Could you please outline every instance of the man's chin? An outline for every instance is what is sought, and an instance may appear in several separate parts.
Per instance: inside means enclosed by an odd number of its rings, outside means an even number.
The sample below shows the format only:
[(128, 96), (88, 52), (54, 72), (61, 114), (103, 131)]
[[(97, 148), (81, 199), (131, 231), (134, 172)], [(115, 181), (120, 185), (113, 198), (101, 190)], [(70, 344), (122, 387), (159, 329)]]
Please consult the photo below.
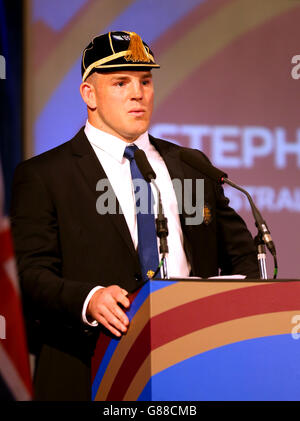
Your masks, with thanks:
[(132, 141), (136, 140), (138, 137), (148, 130), (148, 126), (144, 125), (133, 131), (127, 132), (129, 133), (124, 133), (124, 137), (129, 140), (133, 139)]
[(131, 134), (127, 134), (122, 136), (125, 141), (126, 139), (126, 142), (131, 142), (129, 143), (133, 142), (138, 139), (140, 135), (144, 133), (146, 130), (142, 131), (144, 132), (135, 133)]

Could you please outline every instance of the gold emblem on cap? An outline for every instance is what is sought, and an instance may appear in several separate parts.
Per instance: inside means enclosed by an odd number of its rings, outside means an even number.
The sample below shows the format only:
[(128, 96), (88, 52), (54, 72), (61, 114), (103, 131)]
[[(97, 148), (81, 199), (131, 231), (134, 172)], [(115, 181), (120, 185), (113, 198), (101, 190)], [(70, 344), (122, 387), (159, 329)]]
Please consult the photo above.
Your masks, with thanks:
[(211, 222), (212, 218), (211, 210), (210, 209), (208, 205), (206, 204), (205, 203), (203, 210), (203, 222), (207, 225)]
[(150, 280), (154, 275), (156, 273), (152, 270), (148, 270), (147, 272), (147, 276)]
[(139, 35), (134, 32), (127, 32), (130, 36), (130, 41), (127, 53), (124, 57), (126, 61), (139, 62), (150, 62), (151, 60), (147, 51), (146, 50), (142, 40)]

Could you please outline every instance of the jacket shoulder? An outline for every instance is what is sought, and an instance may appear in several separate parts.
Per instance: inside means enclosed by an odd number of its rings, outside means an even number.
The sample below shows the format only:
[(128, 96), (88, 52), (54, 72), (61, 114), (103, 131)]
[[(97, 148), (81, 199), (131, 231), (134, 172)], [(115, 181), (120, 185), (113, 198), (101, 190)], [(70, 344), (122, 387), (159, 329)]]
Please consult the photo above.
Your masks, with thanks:
[(149, 138), (151, 143), (160, 151), (174, 153), (179, 157), (180, 157), (181, 150), (182, 151), (186, 150), (191, 151), (196, 154), (200, 154), (207, 162), (211, 163), (208, 157), (201, 151), (197, 149), (190, 148), (180, 145), (173, 143), (170, 141), (165, 140), (158, 138), (156, 138), (149, 134)]

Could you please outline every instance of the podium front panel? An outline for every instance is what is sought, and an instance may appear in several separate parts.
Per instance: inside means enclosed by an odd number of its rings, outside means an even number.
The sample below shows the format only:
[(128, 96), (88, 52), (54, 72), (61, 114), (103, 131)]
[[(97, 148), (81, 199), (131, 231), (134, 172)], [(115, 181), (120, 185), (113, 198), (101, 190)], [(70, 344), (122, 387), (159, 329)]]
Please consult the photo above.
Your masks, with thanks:
[(103, 334), (99, 338), (92, 363), (92, 400), (127, 401), (145, 400), (150, 401), (176, 401), (277, 400), (300, 400), (300, 369), (299, 365), (300, 345), (300, 282), (213, 281), (152, 281), (147, 283), (132, 298), (132, 303), (129, 311), (130, 327), (126, 335), (119, 339), (115, 339)]

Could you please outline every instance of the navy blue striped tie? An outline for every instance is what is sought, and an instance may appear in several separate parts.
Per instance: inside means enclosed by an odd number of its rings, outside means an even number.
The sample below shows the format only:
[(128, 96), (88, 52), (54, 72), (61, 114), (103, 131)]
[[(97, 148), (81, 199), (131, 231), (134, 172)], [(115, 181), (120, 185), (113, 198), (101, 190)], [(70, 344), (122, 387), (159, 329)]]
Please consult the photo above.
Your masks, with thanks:
[[(140, 206), (139, 200), (146, 200), (145, 204), (147, 205), (146, 209), (146, 213), (139, 211), (137, 213), (138, 237), (138, 251), (142, 274), (143, 280), (147, 281), (148, 279), (152, 277), (158, 266), (159, 262), (159, 258), (157, 246), (157, 240), (153, 207), (153, 199), (150, 184), (145, 182), (145, 180), (140, 171), (134, 158), (134, 153), (139, 148), (135, 145), (125, 147), (124, 156), (130, 161), (130, 165), (132, 180), (143, 180), (148, 188), (139, 190), (135, 187), (134, 194), (135, 192), (136, 207), (143, 210), (143, 206)], [(141, 192), (145, 194), (141, 196)]]

